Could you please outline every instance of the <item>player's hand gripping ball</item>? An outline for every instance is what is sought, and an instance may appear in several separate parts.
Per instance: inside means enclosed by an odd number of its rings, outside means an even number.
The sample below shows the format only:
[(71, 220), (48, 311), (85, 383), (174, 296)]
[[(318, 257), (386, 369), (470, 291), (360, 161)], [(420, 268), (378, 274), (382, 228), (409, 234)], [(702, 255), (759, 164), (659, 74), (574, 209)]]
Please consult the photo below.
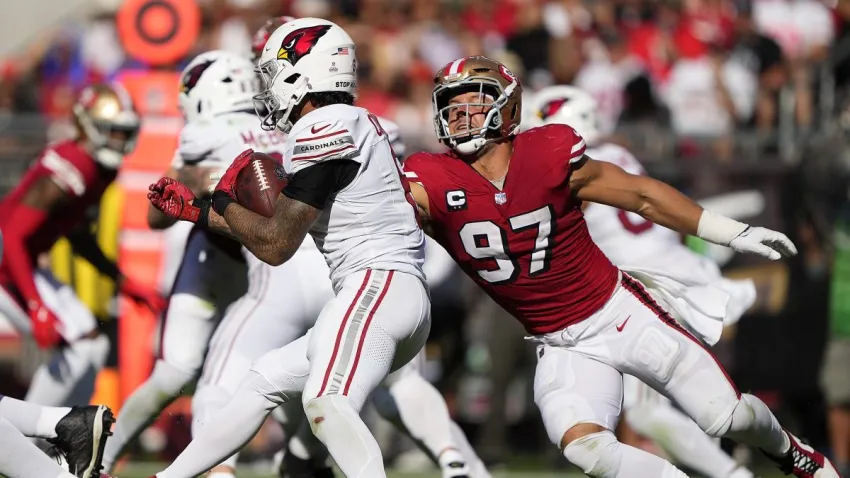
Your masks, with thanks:
[(254, 151), (249, 162), (239, 171), (235, 183), (236, 202), (255, 213), (268, 217), (273, 217), (277, 198), (288, 181), (282, 165), (278, 160), (264, 153)]

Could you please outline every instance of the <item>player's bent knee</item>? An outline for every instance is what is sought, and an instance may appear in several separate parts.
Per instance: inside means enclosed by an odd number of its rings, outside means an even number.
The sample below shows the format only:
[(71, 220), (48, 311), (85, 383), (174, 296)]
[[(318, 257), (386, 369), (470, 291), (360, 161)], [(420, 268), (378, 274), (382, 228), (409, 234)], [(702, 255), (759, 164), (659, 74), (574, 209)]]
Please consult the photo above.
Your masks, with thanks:
[(177, 395), (195, 378), (196, 374), (194, 371), (188, 371), (177, 367), (163, 360), (157, 360), (153, 371), (149, 380), (156, 385), (159, 390), (164, 394), (171, 395)]
[(305, 399), (303, 403), (305, 415), (312, 430), (315, 435), (319, 436), (322, 425), (325, 421), (349, 420), (351, 415), (356, 416), (360, 413), (352, 405), (349, 397), (337, 394), (331, 394), (309, 399)]
[(726, 410), (714, 416), (705, 415), (705, 418), (695, 420), (702, 430), (708, 435), (714, 437), (722, 437), (734, 432), (749, 429), (753, 422), (754, 418), (754, 411), (746, 399), (746, 394), (730, 405), (726, 407)]
[(607, 429), (597, 424), (591, 423), (581, 423), (573, 426), (564, 433), (560, 440), (559, 447), (561, 450), (565, 450), (570, 444), (587, 436), (608, 431)]
[[(568, 461), (579, 468), (590, 477), (605, 476), (613, 476), (610, 471), (614, 471), (619, 467), (620, 457), (618, 451), (619, 443), (612, 432), (605, 430), (583, 435), (570, 441), (563, 450), (564, 455)], [(585, 424), (576, 426), (582, 428)]]

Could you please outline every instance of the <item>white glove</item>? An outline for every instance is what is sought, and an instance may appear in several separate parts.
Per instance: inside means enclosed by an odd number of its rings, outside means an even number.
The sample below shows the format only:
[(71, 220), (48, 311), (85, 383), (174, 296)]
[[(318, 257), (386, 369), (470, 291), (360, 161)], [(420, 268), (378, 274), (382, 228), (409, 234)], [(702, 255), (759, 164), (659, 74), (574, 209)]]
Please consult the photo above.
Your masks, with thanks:
[(211, 173), (209, 177), (211, 184), (207, 187), (210, 194), (214, 193), (215, 189), (223, 176), (227, 168), (225, 168), (212, 173)]
[(765, 228), (750, 226), (729, 242), (729, 247), (738, 252), (756, 254), (771, 260), (777, 260), (784, 256), (787, 257), (797, 255), (797, 250), (794, 244), (785, 234)]

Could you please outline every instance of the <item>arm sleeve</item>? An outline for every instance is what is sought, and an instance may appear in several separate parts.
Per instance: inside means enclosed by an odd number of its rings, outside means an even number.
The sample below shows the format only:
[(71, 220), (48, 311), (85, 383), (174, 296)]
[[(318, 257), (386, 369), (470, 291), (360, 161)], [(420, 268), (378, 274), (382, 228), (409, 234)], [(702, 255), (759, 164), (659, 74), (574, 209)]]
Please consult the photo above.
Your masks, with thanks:
[(93, 235), (88, 231), (86, 227), (79, 227), (72, 232), (68, 237), (74, 251), (84, 258), (91, 264), (101, 273), (117, 281), (120, 276), (120, 271), (116, 263), (112, 260), (106, 257)]
[(31, 255), (26, 248), (26, 243), (31, 235), (47, 218), (47, 212), (24, 204), (18, 204), (7, 221), (9, 225), (4, 229), (4, 260), (7, 264), (13, 284), (27, 303), (27, 308), (30, 302), (35, 301), (41, 302), (33, 277), (34, 271)]
[(325, 161), (297, 172), (292, 176), (282, 192), (287, 197), (309, 205), (317, 209), (323, 209), (332, 196), (350, 184), (355, 178), (359, 171), (360, 163), (349, 159), (338, 159), (331, 161)]

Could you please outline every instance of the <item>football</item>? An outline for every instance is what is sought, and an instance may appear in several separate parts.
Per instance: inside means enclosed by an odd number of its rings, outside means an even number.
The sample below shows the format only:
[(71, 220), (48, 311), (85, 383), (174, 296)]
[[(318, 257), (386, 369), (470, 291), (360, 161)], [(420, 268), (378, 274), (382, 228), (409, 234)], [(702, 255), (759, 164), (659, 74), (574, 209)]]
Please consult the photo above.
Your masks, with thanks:
[(238, 203), (249, 210), (266, 217), (273, 217), (275, 205), (278, 196), (286, 184), (286, 176), (282, 164), (272, 156), (259, 152), (254, 152), (250, 161), (239, 173), (236, 180), (236, 198)]

